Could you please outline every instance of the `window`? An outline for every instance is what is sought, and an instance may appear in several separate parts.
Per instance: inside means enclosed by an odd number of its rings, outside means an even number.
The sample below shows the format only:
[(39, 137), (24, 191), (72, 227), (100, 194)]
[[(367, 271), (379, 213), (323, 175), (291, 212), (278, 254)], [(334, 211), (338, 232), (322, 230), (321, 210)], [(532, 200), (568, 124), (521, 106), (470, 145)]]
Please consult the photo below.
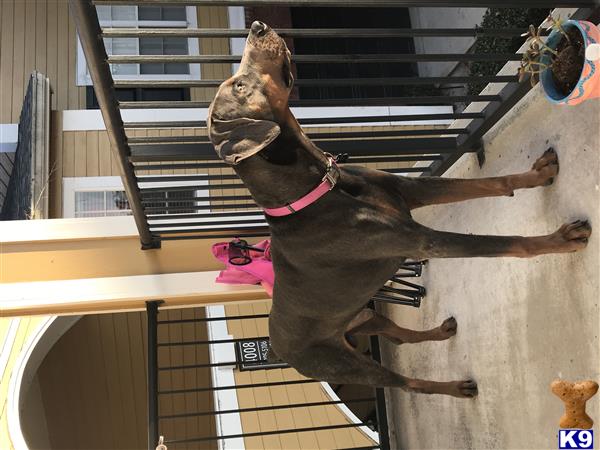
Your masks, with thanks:
[(164, 214), (176, 214), (195, 213), (196, 211), (193, 206), (201, 204), (200, 202), (194, 201), (194, 197), (201, 196), (203, 191), (198, 191), (192, 189), (188, 190), (179, 191), (155, 192), (150, 200), (153, 200), (144, 206), (153, 207), (164, 208)]
[[(85, 177), (63, 178), (63, 218), (89, 217), (122, 216), (132, 214), (120, 177)], [(152, 202), (145, 203), (145, 206), (165, 208), (164, 214), (181, 214), (197, 212), (192, 206), (207, 205), (208, 201), (190, 200), (195, 198), (208, 196), (208, 190), (198, 190), (193, 188), (202, 185), (207, 185), (207, 181), (192, 180), (194, 181), (172, 181), (145, 183), (141, 183), (141, 188), (170, 187), (181, 187), (190, 186), (190, 189), (173, 191), (159, 192), (153, 194)]]
[(74, 212), (73, 217), (98, 217), (122, 215), (131, 215), (129, 204), (124, 191), (114, 191), (75, 191)]
[[(98, 5), (97, 10), (101, 27), (151, 28), (195, 28), (197, 24), (195, 7), (173, 6), (120, 6)], [(104, 38), (106, 51), (110, 55), (192, 55), (199, 54), (198, 39), (174, 37), (146, 37), (142, 38)], [(183, 63), (146, 63), (142, 64), (114, 64), (110, 66), (114, 78), (121, 80), (141, 79), (146, 80), (162, 79), (173, 80), (200, 79), (200, 65)], [(92, 85), (81, 46), (78, 40), (78, 85)]]

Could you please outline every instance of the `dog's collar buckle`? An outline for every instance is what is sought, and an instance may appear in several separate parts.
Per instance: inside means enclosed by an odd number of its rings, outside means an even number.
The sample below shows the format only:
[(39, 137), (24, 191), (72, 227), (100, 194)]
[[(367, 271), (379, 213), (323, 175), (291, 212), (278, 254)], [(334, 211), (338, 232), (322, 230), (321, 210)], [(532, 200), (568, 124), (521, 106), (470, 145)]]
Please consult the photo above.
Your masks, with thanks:
[(334, 156), (328, 153), (325, 153), (328, 159), (327, 164), (326, 172), (323, 178), (322, 177), (322, 182), (328, 181), (330, 185), (329, 190), (332, 190), (335, 186), (337, 182), (336, 178), (333, 174), (334, 170), (338, 168), (337, 167)]
[(335, 159), (331, 154), (326, 153), (327, 159), (327, 165), (326, 172), (318, 186), (306, 195), (295, 201), (282, 207), (274, 208), (263, 208), (266, 215), (277, 217), (289, 215), (293, 214), (308, 206), (316, 201), (334, 188), (339, 178), (339, 174)]
[(329, 190), (331, 191), (335, 186), (337, 181), (329, 171), (324, 177), (322, 181), (326, 181), (329, 182), (330, 185)]

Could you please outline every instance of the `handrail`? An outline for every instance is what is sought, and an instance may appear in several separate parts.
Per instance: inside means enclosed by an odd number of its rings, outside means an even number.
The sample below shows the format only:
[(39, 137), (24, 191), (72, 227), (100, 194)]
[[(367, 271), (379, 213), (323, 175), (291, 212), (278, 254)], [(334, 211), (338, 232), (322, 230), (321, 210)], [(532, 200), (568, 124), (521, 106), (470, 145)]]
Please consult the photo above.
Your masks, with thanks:
[(153, 238), (148, 226), (143, 208), (134, 170), (129, 158), (131, 154), (126, 135), (122, 118), (118, 108), (118, 101), (115, 92), (107, 56), (101, 36), (102, 32), (100, 26), (96, 10), (91, 0), (69, 0), (70, 10), (75, 22), (90, 74), (106, 128), (112, 151), (115, 155), (115, 160), (121, 176), (126, 194), (140, 235), (142, 249), (160, 248), (160, 240)]

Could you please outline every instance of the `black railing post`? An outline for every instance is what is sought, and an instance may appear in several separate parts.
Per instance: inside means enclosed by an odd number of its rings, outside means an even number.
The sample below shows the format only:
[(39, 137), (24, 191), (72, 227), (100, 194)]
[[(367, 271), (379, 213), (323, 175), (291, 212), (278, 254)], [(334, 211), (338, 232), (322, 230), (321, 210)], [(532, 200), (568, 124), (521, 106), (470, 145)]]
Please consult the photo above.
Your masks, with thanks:
[(158, 354), (157, 327), (158, 305), (162, 302), (146, 302), (147, 320), (147, 372), (148, 406), (148, 450), (154, 450), (157, 445), (159, 437), (158, 420), (159, 411), (158, 406)]
[(69, 0), (70, 11), (76, 25), (82, 47), (106, 128), (108, 136), (123, 183), (127, 197), (140, 237), (142, 249), (160, 248), (160, 240), (154, 238), (149, 229), (143, 207), (141, 203), (139, 191), (132, 164), (129, 160), (130, 150), (122, 119), (118, 107), (118, 102), (105, 48), (101, 37), (102, 33), (95, 7), (91, 0)]
[[(381, 450), (390, 450), (389, 431), (387, 419), (387, 412), (385, 398), (385, 393), (383, 388), (375, 388), (375, 394), (377, 425), (379, 436), (379, 445)], [(378, 336), (371, 336), (370, 339), (371, 355), (372, 359), (380, 363), (381, 363), (381, 357)]]

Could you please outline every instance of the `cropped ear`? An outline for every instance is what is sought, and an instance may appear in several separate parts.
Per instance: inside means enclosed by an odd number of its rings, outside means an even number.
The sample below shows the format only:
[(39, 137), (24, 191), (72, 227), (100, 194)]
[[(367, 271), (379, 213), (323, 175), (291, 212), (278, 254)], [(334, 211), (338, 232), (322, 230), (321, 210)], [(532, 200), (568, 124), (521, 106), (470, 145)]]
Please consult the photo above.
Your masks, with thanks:
[(208, 124), (209, 137), (215, 148), (219, 156), (227, 163), (234, 165), (247, 158), (257, 153), (263, 149), (274, 140), (281, 132), (279, 125), (274, 122), (266, 120), (258, 120), (247, 118), (241, 118), (230, 120), (222, 120), (215, 118), (209, 116)]

